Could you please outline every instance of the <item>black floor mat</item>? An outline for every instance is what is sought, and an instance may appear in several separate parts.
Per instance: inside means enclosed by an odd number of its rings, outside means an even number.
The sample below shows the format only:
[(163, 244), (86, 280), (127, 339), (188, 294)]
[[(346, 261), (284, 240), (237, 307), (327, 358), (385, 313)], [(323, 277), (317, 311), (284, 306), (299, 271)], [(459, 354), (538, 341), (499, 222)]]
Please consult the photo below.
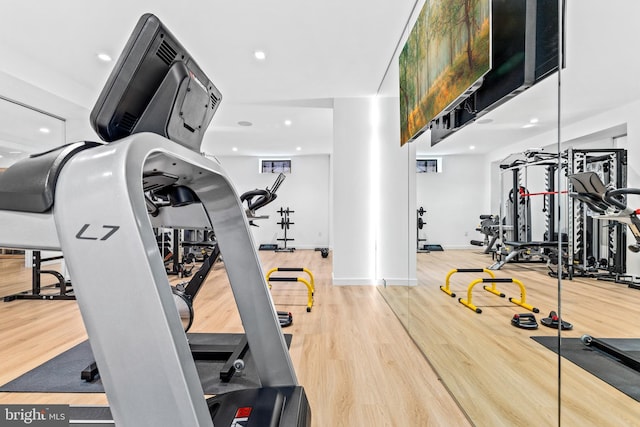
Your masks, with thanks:
[[(597, 349), (585, 346), (579, 338), (562, 338), (562, 356), (597, 377), (634, 399), (640, 402), (640, 372), (628, 367), (607, 354)], [(640, 339), (621, 339), (611, 338), (605, 339), (599, 338), (603, 341), (635, 356), (640, 359)], [(557, 353), (557, 336), (533, 336), (532, 339), (549, 349)]]
[[(4, 385), (0, 388), (0, 392), (35, 392), (82, 393), (104, 393), (102, 382), (99, 378), (92, 382), (85, 382), (80, 377), (80, 372), (94, 360), (89, 343), (85, 341)], [(248, 388), (260, 387), (260, 383), (250, 349), (244, 358), (246, 368), (241, 376), (234, 376), (229, 383), (222, 383), (219, 378), (219, 373), (225, 362), (207, 361), (196, 361), (196, 366), (205, 394), (216, 394)], [(188, 334), (189, 340), (192, 344), (237, 344), (244, 334), (199, 334)], [(291, 334), (284, 334), (288, 346), (291, 341)], [(139, 379), (144, 381), (144, 375), (139, 375)]]

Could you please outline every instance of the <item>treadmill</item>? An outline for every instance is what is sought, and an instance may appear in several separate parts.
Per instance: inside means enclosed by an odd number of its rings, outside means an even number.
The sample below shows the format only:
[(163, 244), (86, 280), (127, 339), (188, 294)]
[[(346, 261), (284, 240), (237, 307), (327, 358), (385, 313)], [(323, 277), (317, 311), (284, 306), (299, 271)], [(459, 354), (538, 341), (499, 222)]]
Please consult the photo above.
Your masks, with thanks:
[[(200, 155), (201, 140), (223, 97), (187, 51), (155, 15), (145, 14), (140, 18), (91, 113), (91, 124), (104, 143), (77, 142), (19, 161), (0, 175), (0, 246), (25, 249), (62, 250), (74, 285), (74, 290), (109, 403), (110, 417), (91, 425), (144, 426), (310, 426), (311, 412), (303, 387), (299, 385), (259, 261), (242, 203), (231, 181), (219, 163)], [(214, 230), (262, 387), (235, 391), (205, 399), (153, 231), (157, 226)], [(151, 212), (144, 194), (159, 189), (168, 194), (170, 203)]]

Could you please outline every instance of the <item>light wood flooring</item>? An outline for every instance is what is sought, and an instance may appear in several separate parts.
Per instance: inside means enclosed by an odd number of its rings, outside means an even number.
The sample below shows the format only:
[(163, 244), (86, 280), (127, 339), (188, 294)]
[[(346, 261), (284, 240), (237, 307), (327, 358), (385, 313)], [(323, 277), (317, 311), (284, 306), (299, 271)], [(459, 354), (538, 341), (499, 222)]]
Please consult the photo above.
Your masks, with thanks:
[[(534, 336), (557, 336), (557, 331), (543, 326), (533, 332), (512, 327), (510, 321), (514, 314), (528, 311), (485, 291), (478, 284), (473, 290), (473, 302), (484, 311), (479, 315), (439, 290), (449, 270), (457, 268), (485, 268), (492, 263), (491, 258), (477, 251), (446, 251), (418, 254), (418, 285), (413, 287), (390, 287), (380, 290), (408, 328), (415, 341), (423, 350), (431, 364), (474, 423), (479, 426), (640, 426), (640, 403), (602, 381), (565, 359), (561, 360), (561, 424), (558, 423), (558, 356), (529, 337)], [(563, 337), (579, 337), (585, 334), (606, 338), (640, 338), (640, 292), (625, 285), (591, 279), (575, 279), (562, 281), (562, 318), (574, 324), (574, 330), (561, 333)], [(540, 309), (540, 314), (536, 314), (538, 322), (558, 307), (558, 280), (548, 276), (545, 264), (508, 264), (495, 273), (497, 277), (511, 277), (521, 280), (527, 288), (527, 302)], [(474, 279), (488, 276), (483, 273), (458, 273), (452, 276), (451, 289), (464, 298), (468, 284)], [(498, 288), (508, 296), (519, 297), (519, 288), (513, 284), (497, 284)]]
[[(312, 409), (313, 426), (464, 426), (470, 423), (409, 337), (398, 319), (375, 287), (369, 286), (336, 287), (331, 285), (331, 258), (322, 259), (318, 251), (297, 251), (293, 253), (260, 252), (264, 271), (274, 267), (306, 267), (314, 272), (316, 280), (315, 304), (311, 313), (305, 312), (306, 296), (303, 284), (274, 284), (272, 292), (277, 309), (292, 311), (295, 323), (284, 331), (293, 334), (291, 353), (299, 381), (305, 387)], [(0, 303), (0, 384), (4, 384), (86, 339), (86, 333), (75, 301), (22, 301)], [(223, 266), (219, 265), (214, 270), (198, 297), (195, 306), (196, 317), (192, 332), (243, 332)], [(0, 403), (107, 404), (104, 394), (0, 393)], [(0, 296), (30, 288), (30, 271), (22, 267), (22, 260), (0, 259)], [(121, 269), (124, 278), (127, 266), (113, 266)], [(132, 289), (132, 297), (138, 297)]]

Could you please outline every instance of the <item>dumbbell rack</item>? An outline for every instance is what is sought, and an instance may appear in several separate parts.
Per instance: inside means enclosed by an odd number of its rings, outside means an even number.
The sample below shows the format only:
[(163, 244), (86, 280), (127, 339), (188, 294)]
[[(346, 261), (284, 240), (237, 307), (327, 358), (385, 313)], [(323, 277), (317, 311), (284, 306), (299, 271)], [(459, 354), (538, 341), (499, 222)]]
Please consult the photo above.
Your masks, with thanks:
[(287, 242), (296, 240), (288, 237), (287, 234), (289, 227), (295, 223), (291, 222), (289, 216), (290, 214), (295, 212), (287, 207), (286, 211), (282, 206), (277, 212), (280, 214), (281, 218), (277, 224), (281, 226), (284, 231), (284, 238), (277, 238), (276, 241), (282, 241), (284, 245), (283, 248), (279, 247), (274, 250), (277, 252), (292, 252), (296, 249), (292, 247), (288, 247)]

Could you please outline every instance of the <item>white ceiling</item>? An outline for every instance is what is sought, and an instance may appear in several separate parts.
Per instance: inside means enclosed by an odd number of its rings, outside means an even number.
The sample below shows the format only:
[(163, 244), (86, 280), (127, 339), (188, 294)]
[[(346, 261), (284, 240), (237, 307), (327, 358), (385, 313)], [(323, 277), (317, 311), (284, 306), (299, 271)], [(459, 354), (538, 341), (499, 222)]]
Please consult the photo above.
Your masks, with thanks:
[[(215, 155), (285, 155), (330, 153), (332, 141), (332, 107), (334, 98), (374, 95), (383, 82), (383, 95), (397, 96), (397, 64), (393, 56), (397, 43), (404, 44), (404, 29), (414, 7), (415, 0), (327, 0), (319, 1), (297, 0), (181, 0), (112, 0), (99, 2), (82, 0), (4, 2), (0, 9), (0, 95), (16, 98), (63, 117), (88, 122), (88, 114), (113, 64), (102, 63), (95, 57), (99, 51), (117, 57), (139, 16), (146, 12), (155, 13), (183, 43), (223, 94), (223, 102), (205, 138), (203, 150)], [(605, 109), (640, 98), (640, 62), (632, 44), (635, 39), (636, 17), (640, 15), (640, 2), (629, 0), (568, 0), (567, 67), (562, 74), (563, 123), (575, 122)], [(418, 142), (418, 151), (433, 154), (469, 153), (471, 143), (481, 153), (553, 130), (557, 122), (557, 78), (553, 76), (485, 116), (494, 121), (486, 125), (472, 124), (431, 149), (426, 142)], [(267, 59), (262, 62), (255, 60), (253, 52), (258, 49), (266, 51)], [(533, 116), (541, 120), (535, 127), (521, 129)], [(28, 92), (6, 81), (22, 81)], [(252, 127), (238, 126), (238, 121), (251, 121)], [(390, 62), (392, 66), (385, 82), (381, 81)], [(284, 120), (292, 120), (292, 126), (284, 126)]]
[[(159, 17), (190, 52), (223, 94), (223, 103), (213, 121), (203, 147), (213, 154), (245, 154), (264, 155), (328, 153), (331, 149), (332, 131), (332, 99), (338, 97), (369, 96), (375, 94), (414, 4), (414, 0), (396, 0), (375, 2), (336, 0), (311, 1), (291, 0), (196, 1), (136, 0), (111, 0), (99, 2), (82, 0), (58, 0), (37, 2), (13, 2), (0, 5), (0, 54), (4, 59), (0, 67), (5, 72), (90, 110), (113, 64), (101, 63), (95, 56), (99, 51), (117, 57), (139, 17), (148, 11)], [(256, 50), (264, 50), (268, 56), (264, 62), (257, 61), (252, 54)], [(253, 127), (240, 127), (237, 121), (251, 121)], [(292, 120), (291, 126), (284, 126), (284, 120)], [(231, 151), (232, 146), (239, 148), (237, 153)]]

